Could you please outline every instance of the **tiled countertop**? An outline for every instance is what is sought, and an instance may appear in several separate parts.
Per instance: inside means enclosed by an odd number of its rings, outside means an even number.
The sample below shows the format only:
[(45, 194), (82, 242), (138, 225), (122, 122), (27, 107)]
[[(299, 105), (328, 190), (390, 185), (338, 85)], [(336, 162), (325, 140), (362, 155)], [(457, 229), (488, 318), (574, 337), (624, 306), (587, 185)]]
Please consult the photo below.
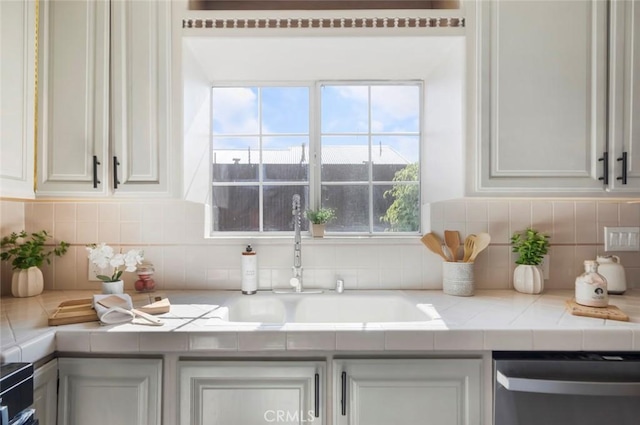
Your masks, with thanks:
[(332, 351), (344, 352), (363, 351), (413, 351), (556, 350), (640, 351), (640, 290), (631, 291), (623, 296), (613, 296), (609, 301), (630, 316), (630, 323), (574, 316), (566, 312), (564, 302), (574, 294), (568, 290), (547, 291), (541, 295), (528, 295), (506, 290), (484, 290), (471, 297), (457, 297), (446, 295), (439, 291), (389, 291), (363, 292), (369, 294), (402, 294), (418, 304), (427, 305), (436, 319), (427, 322), (411, 323), (352, 323), (348, 324), (296, 323), (275, 324), (233, 323), (213, 319), (216, 310), (231, 298), (239, 296), (237, 291), (164, 291), (171, 302), (171, 312), (160, 316), (166, 320), (162, 327), (127, 324), (104, 326), (96, 322), (51, 327), (47, 326), (47, 318), (63, 300), (91, 297), (93, 293), (88, 291), (48, 291), (39, 296), (28, 298), (1, 297), (0, 302), (0, 332), (3, 362), (35, 361), (55, 351), (83, 353), (215, 353), (281, 351), (287, 352)]

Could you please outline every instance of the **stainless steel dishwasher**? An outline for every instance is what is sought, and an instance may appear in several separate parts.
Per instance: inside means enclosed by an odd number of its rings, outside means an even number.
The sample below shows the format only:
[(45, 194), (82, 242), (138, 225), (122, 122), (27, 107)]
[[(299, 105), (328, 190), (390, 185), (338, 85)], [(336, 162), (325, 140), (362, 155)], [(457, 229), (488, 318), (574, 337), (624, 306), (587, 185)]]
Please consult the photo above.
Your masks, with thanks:
[(495, 352), (493, 356), (494, 364), (494, 425), (600, 425), (604, 424), (621, 425), (640, 425), (640, 353), (534, 352)]

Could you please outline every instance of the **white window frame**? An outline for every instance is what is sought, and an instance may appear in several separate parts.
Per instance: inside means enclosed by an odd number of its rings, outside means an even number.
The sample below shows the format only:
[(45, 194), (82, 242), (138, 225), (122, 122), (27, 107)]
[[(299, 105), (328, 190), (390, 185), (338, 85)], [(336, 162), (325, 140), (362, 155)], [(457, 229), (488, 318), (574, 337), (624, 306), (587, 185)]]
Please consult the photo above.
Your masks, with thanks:
[[(346, 185), (367, 186), (369, 195), (369, 230), (365, 232), (326, 232), (327, 237), (379, 237), (383, 238), (414, 237), (423, 231), (423, 180), (422, 169), (424, 146), (424, 81), (420, 80), (320, 80), (316, 81), (250, 81), (216, 82), (211, 86), (211, 91), (215, 88), (238, 88), (305, 87), (309, 88), (309, 160), (308, 181), (292, 182), (274, 182), (279, 186), (309, 186), (308, 207), (312, 209), (321, 207), (321, 193), (323, 183), (321, 179), (321, 141), (323, 135), (353, 135), (366, 136), (369, 140), (368, 149), (370, 158), (372, 153), (371, 137), (376, 135), (393, 136), (416, 136), (416, 133), (376, 133), (371, 130), (371, 86), (378, 86), (402, 85), (419, 87), (419, 108), (418, 151), (419, 165), (418, 170), (419, 208), (419, 228), (414, 232), (373, 232), (374, 205), (373, 188), (377, 185), (394, 185), (403, 182), (381, 181), (373, 181), (373, 168), (370, 161), (368, 173), (368, 181), (356, 182), (347, 181), (325, 182), (326, 186), (342, 186)], [(217, 184), (213, 182), (213, 114), (211, 118), (209, 146), (209, 164), (210, 202), (206, 209), (206, 237), (211, 238), (257, 237), (264, 238), (292, 235), (294, 231), (263, 231), (263, 224), (263, 185), (262, 137), (279, 136), (279, 134), (265, 136), (262, 132), (262, 109), (261, 98), (258, 100), (258, 117), (260, 126), (258, 135), (240, 134), (233, 134), (232, 137), (259, 137), (260, 164), (257, 182), (222, 182)], [(368, 129), (367, 133), (321, 133), (321, 117), (322, 106), (321, 91), (323, 86), (340, 86), (369, 86)], [(212, 189), (217, 186), (259, 186), (259, 231), (215, 231), (212, 213), (213, 204)], [(286, 133), (287, 136), (304, 136), (306, 134)], [(214, 97), (211, 96), (211, 112)], [(408, 186), (416, 182), (406, 182)]]

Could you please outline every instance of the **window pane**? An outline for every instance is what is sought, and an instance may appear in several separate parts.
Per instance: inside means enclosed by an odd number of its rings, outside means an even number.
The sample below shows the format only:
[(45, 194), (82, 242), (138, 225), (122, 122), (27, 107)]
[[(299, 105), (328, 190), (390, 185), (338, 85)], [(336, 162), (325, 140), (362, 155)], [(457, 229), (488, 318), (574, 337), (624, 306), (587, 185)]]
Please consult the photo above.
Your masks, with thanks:
[[(376, 141), (372, 149), (373, 175), (373, 181), (392, 181), (397, 172), (412, 164), (417, 164), (419, 156), (419, 136), (371, 136)], [(418, 181), (417, 167), (415, 167), (414, 173), (404, 173), (399, 177), (405, 181)]]
[(293, 134), (309, 134), (309, 89), (306, 87), (268, 87), (262, 89), (262, 134), (280, 134), (284, 133)]
[(369, 147), (368, 145), (369, 137), (365, 135), (359, 136), (323, 136), (321, 149), (322, 153), (321, 177), (323, 181), (368, 181), (369, 177), (368, 165), (369, 157)]
[(257, 181), (258, 177), (259, 163), (260, 159), (259, 152), (259, 140), (257, 137), (253, 138), (219, 138), (217, 137), (213, 139), (213, 165), (212, 169), (214, 182), (228, 182)]
[(352, 232), (369, 232), (369, 190), (368, 186), (343, 185), (337, 186), (330, 186), (322, 185), (322, 207), (327, 208), (333, 208), (336, 212), (336, 218), (327, 224), (327, 231)]
[(388, 231), (401, 232), (417, 232), (419, 229), (420, 217), (419, 188), (419, 184), (397, 184), (395, 185), (377, 185), (373, 187), (374, 213), (374, 232)]
[(324, 133), (343, 133), (366, 132), (369, 130), (368, 93), (368, 86), (323, 86), (321, 96), (321, 110), (322, 114), (321, 131)]
[(287, 136), (279, 137), (263, 137), (263, 154), (262, 158), (265, 173), (264, 176), (264, 181), (308, 181), (309, 149), (309, 137)]
[(212, 199), (213, 231), (259, 231), (259, 190), (258, 186), (244, 186), (240, 187), (228, 186), (223, 187), (215, 186), (212, 190)]
[(392, 132), (396, 133), (407, 132), (419, 132), (419, 120), (420, 86), (409, 86), (397, 85), (395, 86), (371, 86), (371, 124), (373, 132)]
[(212, 88), (212, 128), (213, 134), (259, 134), (258, 105), (258, 88), (239, 87), (237, 88)]
[(294, 231), (294, 225), (292, 211), (292, 199), (294, 194), (299, 194), (301, 198), (301, 207), (302, 211), (301, 230), (307, 230), (308, 226), (307, 221), (304, 217), (304, 212), (308, 207), (308, 186), (264, 186), (264, 231)]

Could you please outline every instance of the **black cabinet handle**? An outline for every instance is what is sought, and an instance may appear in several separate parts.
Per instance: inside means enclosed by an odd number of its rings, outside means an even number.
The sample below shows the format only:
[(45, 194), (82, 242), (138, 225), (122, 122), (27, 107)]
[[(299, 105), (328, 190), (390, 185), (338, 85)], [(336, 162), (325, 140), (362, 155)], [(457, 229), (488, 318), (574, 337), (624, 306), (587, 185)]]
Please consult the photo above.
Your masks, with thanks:
[(97, 171), (98, 165), (102, 164), (98, 161), (98, 159), (96, 155), (94, 155), (93, 158), (93, 188), (97, 188), (98, 184), (102, 183), (101, 182), (98, 178), (98, 169)]
[(343, 371), (341, 375), (341, 412), (342, 416), (346, 416), (346, 389), (347, 383), (346, 376), (346, 372)]
[(604, 185), (609, 185), (609, 156), (608, 152), (604, 152), (602, 157), (597, 160), (603, 162), (603, 176), (598, 178), (601, 182), (602, 180)]
[(623, 185), (627, 185), (627, 152), (622, 152), (622, 157), (618, 158), (617, 157), (617, 161), (622, 161), (622, 175), (619, 177), (617, 177), (617, 180), (621, 180)]
[(315, 389), (314, 410), (314, 414), (316, 418), (319, 418), (320, 402), (320, 394), (319, 396), (320, 388), (319, 375), (317, 372), (315, 375), (315, 383), (314, 381)]
[(115, 155), (113, 158), (113, 183), (114, 189), (117, 189), (120, 182), (118, 178), (118, 167), (120, 163)]

